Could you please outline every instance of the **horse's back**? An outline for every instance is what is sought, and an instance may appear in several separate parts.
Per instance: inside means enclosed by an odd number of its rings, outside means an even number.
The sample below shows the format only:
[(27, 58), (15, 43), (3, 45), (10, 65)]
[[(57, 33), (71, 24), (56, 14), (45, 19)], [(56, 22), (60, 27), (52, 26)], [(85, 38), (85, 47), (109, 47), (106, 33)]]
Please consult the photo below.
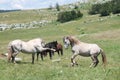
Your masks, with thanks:
[(19, 39), (15, 40), (14, 40), (10, 42), (9, 42), (8, 46), (17, 45), (21, 43), (23, 41)]
[(36, 38), (31, 40), (30, 39), (27, 43), (29, 44), (36, 45), (40, 45), (45, 42), (40, 38)]
[(58, 43), (57, 46), (58, 49), (62, 49), (63, 48), (62, 44)]
[(44, 41), (40, 38), (34, 38), (36, 39), (32, 39), (27, 42), (39, 42)]

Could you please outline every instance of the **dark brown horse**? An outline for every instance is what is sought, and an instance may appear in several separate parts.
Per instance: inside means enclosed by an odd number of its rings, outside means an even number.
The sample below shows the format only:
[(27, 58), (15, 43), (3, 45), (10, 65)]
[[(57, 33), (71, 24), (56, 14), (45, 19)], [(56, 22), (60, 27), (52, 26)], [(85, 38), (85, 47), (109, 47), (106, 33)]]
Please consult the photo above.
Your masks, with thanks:
[[(50, 59), (52, 59), (52, 54), (53, 56), (54, 51), (49, 50), (45, 50), (39, 53), (38, 53), (37, 54), (37, 60), (38, 62), (38, 57), (40, 53), (40, 55), (42, 60), (43, 60), (43, 56), (47, 56), (48, 51), (49, 53)], [(45, 44), (44, 48), (50, 48), (51, 50), (51, 48), (55, 49), (56, 52), (57, 44), (58, 44), (57, 41), (52, 41), (54, 42), (50, 42), (46, 44)]]
[[(54, 52), (57, 52), (59, 56), (61, 55), (62, 57), (63, 53), (63, 48), (62, 44), (58, 43), (56, 42), (58, 41), (52, 41), (54, 42), (50, 42), (45, 45), (45, 47), (50, 48), (56, 49), (54, 50), (56, 51), (46, 50), (42, 52), (37, 54), (37, 61), (38, 59), (39, 54), (40, 54), (42, 61), (43, 59), (43, 57), (47, 56), (48, 52), (51, 60), (52, 59), (52, 55), (54, 55)], [(60, 55), (60, 53), (61, 53), (61, 54)]]

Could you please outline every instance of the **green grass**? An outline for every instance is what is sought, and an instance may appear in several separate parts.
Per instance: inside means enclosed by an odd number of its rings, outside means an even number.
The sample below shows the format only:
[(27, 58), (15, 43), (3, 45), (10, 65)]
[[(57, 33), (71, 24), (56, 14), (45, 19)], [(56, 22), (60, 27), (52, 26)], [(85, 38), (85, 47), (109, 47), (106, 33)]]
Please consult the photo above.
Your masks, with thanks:
[(25, 29), (11, 30), (7, 30), (3, 32), (0, 32), (0, 53), (6, 53), (7, 51), (7, 46), (9, 42), (15, 39), (21, 39), (26, 41), (34, 38), (39, 37), (43, 39), (47, 42), (49, 42), (55, 40), (63, 44), (62, 41), (63, 36), (68, 35), (73, 35), (75, 36), (83, 42), (94, 43), (98, 44), (105, 52), (106, 54), (108, 63), (105, 69), (103, 68), (100, 54), (99, 59), (100, 62), (96, 68), (89, 68), (89, 66), (91, 62), (91, 58), (89, 58), (78, 56), (76, 59), (79, 65), (74, 67), (70, 67), (70, 58), (72, 54), (71, 49), (65, 50), (64, 48), (64, 56), (58, 56), (57, 53), (53, 56), (53, 60), (56, 59), (61, 58), (61, 62), (52, 62), (49, 58), (49, 56), (45, 57), (43, 62), (40, 58), (38, 62), (35, 59), (35, 64), (31, 64), (31, 55), (21, 53), (16, 56), (22, 58), (22, 62), (21, 62), (17, 64), (8, 63), (6, 59), (0, 59), (0, 79), (3, 80), (52, 80), (119, 80), (120, 78), (120, 51), (120, 35), (119, 37), (120, 31), (120, 18), (119, 16), (107, 17), (101, 17), (105, 20), (101, 21), (96, 21), (100, 18), (99, 15), (92, 16), (86, 15), (81, 19), (61, 24), (59, 23), (53, 23), (49, 24), (44, 27), (37, 28), (31, 29)]

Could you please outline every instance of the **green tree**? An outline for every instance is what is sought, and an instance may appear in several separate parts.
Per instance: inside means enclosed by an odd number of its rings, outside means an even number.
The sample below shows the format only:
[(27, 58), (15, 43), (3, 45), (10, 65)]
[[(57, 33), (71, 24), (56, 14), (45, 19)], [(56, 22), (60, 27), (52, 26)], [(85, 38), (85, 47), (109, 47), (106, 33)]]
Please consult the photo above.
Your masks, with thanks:
[(56, 7), (57, 11), (60, 11), (60, 7), (58, 3), (56, 3)]

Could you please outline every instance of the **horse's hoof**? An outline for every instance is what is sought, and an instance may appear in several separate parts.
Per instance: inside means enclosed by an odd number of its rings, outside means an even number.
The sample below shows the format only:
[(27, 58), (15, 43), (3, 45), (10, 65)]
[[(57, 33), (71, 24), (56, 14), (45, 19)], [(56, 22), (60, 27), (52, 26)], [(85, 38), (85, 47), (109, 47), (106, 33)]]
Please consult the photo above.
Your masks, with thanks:
[(78, 63), (75, 64), (78, 66)]
[(71, 63), (72, 68), (74, 65), (74, 63)]

